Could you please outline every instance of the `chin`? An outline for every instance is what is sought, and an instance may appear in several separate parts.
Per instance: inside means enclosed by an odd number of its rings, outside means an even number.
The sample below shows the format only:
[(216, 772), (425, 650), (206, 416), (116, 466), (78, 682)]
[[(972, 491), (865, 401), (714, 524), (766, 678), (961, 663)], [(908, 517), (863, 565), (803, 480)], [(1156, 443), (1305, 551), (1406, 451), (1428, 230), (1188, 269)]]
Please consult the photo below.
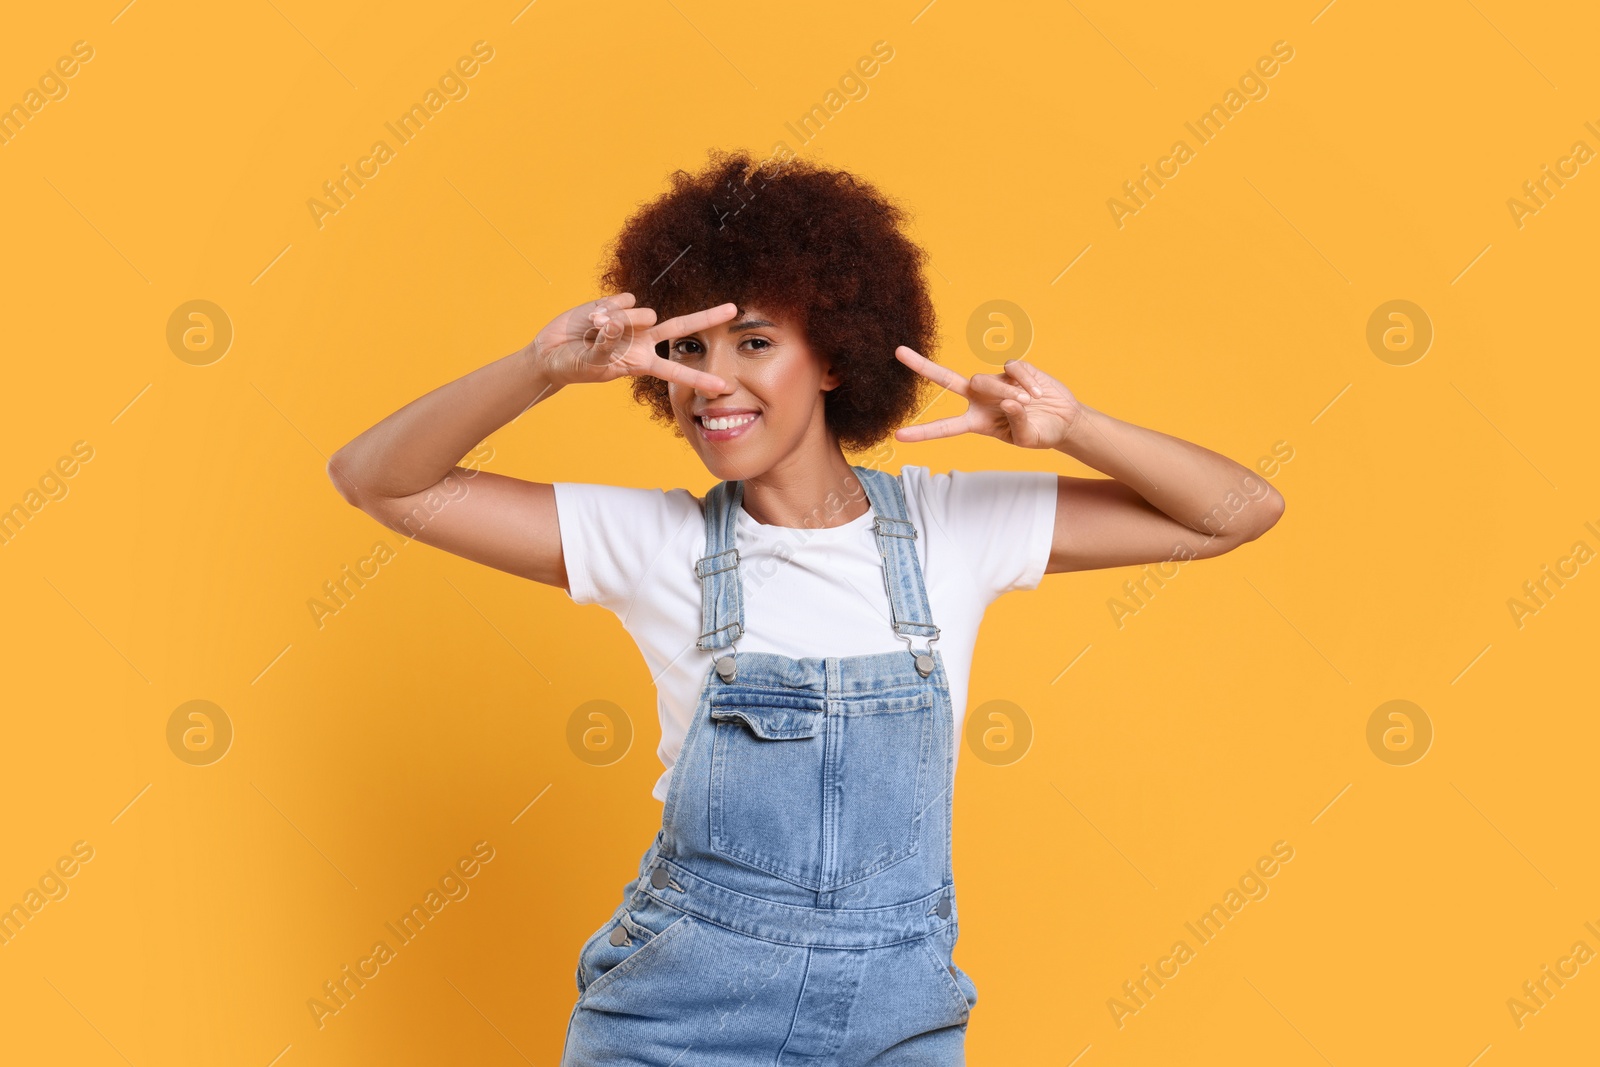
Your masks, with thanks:
[(745, 456), (733, 456), (715, 453), (701, 454), (702, 462), (711, 474), (722, 481), (745, 480), (758, 475), (767, 469), (769, 464), (765, 457)]

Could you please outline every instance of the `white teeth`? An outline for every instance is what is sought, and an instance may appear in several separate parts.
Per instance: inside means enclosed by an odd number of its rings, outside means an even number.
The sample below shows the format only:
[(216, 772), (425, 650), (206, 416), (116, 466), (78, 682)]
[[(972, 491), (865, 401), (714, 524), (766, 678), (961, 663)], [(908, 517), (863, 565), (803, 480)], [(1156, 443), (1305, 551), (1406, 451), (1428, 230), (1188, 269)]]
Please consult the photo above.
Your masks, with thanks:
[(709, 418), (701, 417), (700, 421), (705, 428), (711, 430), (720, 430), (729, 429), (744, 425), (753, 420), (756, 416), (752, 414), (742, 415), (718, 418)]

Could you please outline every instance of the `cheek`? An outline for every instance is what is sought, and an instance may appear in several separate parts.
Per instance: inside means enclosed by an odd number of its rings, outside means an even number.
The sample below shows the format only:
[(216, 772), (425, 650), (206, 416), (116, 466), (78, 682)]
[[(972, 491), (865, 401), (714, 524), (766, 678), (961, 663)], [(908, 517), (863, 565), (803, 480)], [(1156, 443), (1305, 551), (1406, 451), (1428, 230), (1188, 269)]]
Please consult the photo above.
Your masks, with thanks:
[(745, 380), (749, 388), (765, 405), (787, 412), (809, 410), (811, 401), (821, 389), (821, 372), (807, 360), (787, 360), (766, 365)]

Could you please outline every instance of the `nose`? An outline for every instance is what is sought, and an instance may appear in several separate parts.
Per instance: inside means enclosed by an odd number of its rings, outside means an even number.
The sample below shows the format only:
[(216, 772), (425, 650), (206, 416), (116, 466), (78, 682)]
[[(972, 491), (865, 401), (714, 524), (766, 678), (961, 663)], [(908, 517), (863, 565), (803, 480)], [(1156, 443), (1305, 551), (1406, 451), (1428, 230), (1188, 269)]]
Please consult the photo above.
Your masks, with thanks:
[(737, 370), (737, 354), (731, 341), (720, 339), (710, 343), (700, 369), (723, 380), (727, 385), (726, 389), (719, 391), (714, 389), (697, 387), (695, 391), (698, 395), (711, 399), (733, 392), (736, 387), (735, 374)]

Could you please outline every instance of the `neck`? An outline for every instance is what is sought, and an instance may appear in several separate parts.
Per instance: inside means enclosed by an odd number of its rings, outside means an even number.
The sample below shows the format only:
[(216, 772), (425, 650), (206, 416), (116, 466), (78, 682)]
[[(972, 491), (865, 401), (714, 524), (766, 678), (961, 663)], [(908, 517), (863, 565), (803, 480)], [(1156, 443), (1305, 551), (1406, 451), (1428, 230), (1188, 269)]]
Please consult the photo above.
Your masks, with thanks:
[(826, 528), (844, 525), (871, 510), (870, 500), (855, 473), (835, 444), (820, 456), (792, 454), (758, 476), (743, 481), (742, 506), (758, 523), (795, 528)]

